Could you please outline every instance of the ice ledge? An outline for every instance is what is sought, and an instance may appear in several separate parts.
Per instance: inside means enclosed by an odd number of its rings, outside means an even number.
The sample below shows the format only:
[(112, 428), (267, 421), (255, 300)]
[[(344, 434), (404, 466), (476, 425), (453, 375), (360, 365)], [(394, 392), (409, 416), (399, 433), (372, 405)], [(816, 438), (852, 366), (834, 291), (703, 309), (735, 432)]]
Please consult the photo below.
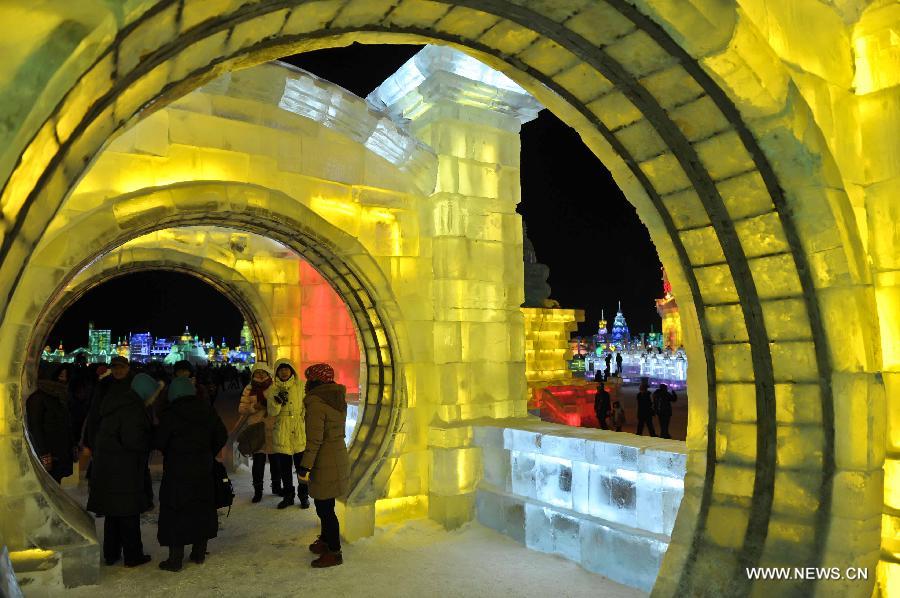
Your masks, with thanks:
[(427, 45), (367, 96), (367, 102), (378, 110), (386, 112), (399, 122), (414, 118), (426, 111), (430, 105), (440, 101), (486, 109), (512, 117), (521, 125), (534, 119), (543, 107), (532, 95), (505, 75), (462, 52), (446, 46)]
[[(437, 159), (434, 151), (395, 123), (390, 114), (378, 110), (365, 100), (339, 86), (292, 65), (276, 61), (246, 69), (227, 73), (200, 88), (199, 93), (218, 95), (259, 102), (316, 122), (361, 144), (402, 171), (412, 176), (418, 188), (427, 196), (433, 192), (437, 170)], [(190, 102), (176, 101), (173, 106), (189, 110)]]

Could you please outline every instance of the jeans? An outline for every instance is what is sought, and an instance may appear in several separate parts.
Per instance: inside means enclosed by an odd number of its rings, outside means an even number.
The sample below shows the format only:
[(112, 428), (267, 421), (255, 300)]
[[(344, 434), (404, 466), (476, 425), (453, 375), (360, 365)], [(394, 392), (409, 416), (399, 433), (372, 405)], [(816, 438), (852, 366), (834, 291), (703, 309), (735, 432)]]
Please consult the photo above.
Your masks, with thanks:
[[(278, 468), (281, 477), (283, 494), (285, 497), (293, 495), (294, 485), (293, 468), (299, 475), (300, 465), (303, 456), (303, 452), (290, 455), (279, 453), (271, 455), (279, 460)], [(308, 500), (308, 485), (298, 483), (298, 497), (301, 501)]]
[(140, 529), (140, 520), (139, 515), (119, 516), (111, 516), (107, 515), (104, 519), (104, 536), (103, 549), (104, 559), (110, 563), (116, 561), (124, 554), (124, 560), (126, 564), (135, 563), (144, 555)]
[(321, 538), (331, 552), (340, 552), (341, 548), (340, 541), (339, 522), (335, 512), (335, 498), (329, 499), (314, 499), (316, 512), (321, 522)]

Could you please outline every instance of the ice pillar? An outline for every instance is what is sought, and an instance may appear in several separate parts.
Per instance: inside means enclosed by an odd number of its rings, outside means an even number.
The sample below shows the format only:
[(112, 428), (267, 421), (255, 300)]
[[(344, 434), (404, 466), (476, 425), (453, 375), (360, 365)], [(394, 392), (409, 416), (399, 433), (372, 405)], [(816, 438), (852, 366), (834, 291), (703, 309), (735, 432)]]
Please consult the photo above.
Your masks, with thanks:
[(429, 436), (430, 468), (428, 496), (428, 515), (450, 528), (473, 517), (475, 486), (482, 472), (478, 450), (465, 446), (472, 434), (459, 431), (459, 425), (477, 418), (502, 418), (526, 415), (527, 401), (524, 355), (524, 324), (520, 306), (524, 300), (522, 223), (515, 210), (520, 198), (520, 126), (536, 116), (541, 104), (507, 77), (462, 53), (446, 47), (426, 46), (369, 96), (369, 101), (388, 111), (396, 119), (406, 121), (412, 134), (433, 149), (438, 156), (438, 178), (434, 192), (422, 208), (421, 220), (432, 237), (433, 293), (433, 357), (427, 401), (433, 416)]

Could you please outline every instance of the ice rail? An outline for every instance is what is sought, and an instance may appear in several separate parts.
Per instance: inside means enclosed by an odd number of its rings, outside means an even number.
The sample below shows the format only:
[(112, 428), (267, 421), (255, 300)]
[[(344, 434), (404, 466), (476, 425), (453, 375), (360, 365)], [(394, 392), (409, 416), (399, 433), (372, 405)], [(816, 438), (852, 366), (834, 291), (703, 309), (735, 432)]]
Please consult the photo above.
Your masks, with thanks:
[(652, 587), (669, 544), (673, 526), (683, 495), (683, 482), (686, 471), (686, 445), (681, 442), (592, 429), (574, 428), (546, 422), (525, 420), (513, 426), (480, 425), (474, 428), (474, 444), (482, 449), (484, 473), (476, 494), (477, 517), (480, 522), (537, 551), (557, 554), (579, 563), (586, 569), (623, 584), (649, 592)]

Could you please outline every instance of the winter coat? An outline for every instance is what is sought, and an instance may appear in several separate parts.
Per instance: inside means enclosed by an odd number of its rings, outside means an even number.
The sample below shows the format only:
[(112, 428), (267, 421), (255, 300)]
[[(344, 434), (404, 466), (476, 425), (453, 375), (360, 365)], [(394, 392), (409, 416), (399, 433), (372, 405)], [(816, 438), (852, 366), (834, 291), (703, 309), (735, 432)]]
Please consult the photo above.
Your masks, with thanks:
[(611, 398), (609, 394), (602, 385), (597, 390), (594, 403), (594, 409), (595, 413), (599, 419), (609, 414), (611, 409)]
[(133, 376), (130, 374), (121, 380), (117, 380), (110, 375), (106, 378), (102, 380), (95, 386), (84, 430), (83, 443), (85, 447), (93, 449), (94, 437), (96, 436), (102, 408), (102, 404), (106, 398), (115, 395), (121, 395), (130, 393)]
[(140, 514), (150, 507), (150, 500), (145, 491), (144, 478), (151, 438), (151, 424), (141, 399), (134, 391), (124, 392), (109, 393), (103, 399), (96, 431), (93, 437), (93, 451), (87, 510), (107, 516), (124, 516)]
[(154, 437), (154, 446), (164, 454), (162, 481), (159, 492), (160, 505), (157, 537), (161, 546), (180, 546), (215, 537), (218, 529), (212, 468), (215, 456), (226, 443), (228, 434), (223, 422), (208, 402), (195, 396), (183, 396), (174, 400), (160, 414), (160, 422)]
[(349, 460), (345, 440), (345, 425), (347, 410), (345, 386), (333, 383), (327, 383), (318, 386), (309, 391), (304, 400), (306, 407), (306, 429), (307, 445), (300, 466), (310, 470), (309, 493), (314, 499), (322, 500), (346, 496), (349, 489)]
[(50, 454), (53, 460), (53, 470), (64, 477), (72, 474), (73, 467), (73, 450), (78, 443), (72, 434), (72, 427), (68, 403), (68, 392), (66, 384), (41, 379), (38, 383), (38, 389), (26, 400), (26, 412), (28, 428), (34, 448), (38, 456)]
[[(239, 414), (244, 415), (248, 415), (247, 422), (247, 426), (262, 422), (265, 429), (265, 443), (260, 452), (271, 454), (273, 453), (273, 433), (275, 422), (275, 418), (268, 415), (267, 407), (259, 402), (256, 395), (252, 393), (252, 387), (249, 383), (245, 387), (242, 393), (238, 410)], [(272, 389), (271, 385), (267, 391)]]
[[(305, 426), (305, 408), (303, 398), (303, 384), (299, 378), (293, 365), (288, 359), (277, 360), (274, 367), (276, 374), (272, 384), (266, 392), (268, 415), (275, 418), (272, 439), (272, 449), (274, 453), (286, 454), (291, 455), (303, 452), (306, 448), (307, 442)], [(278, 368), (283, 364), (287, 364), (296, 372), (287, 382), (282, 382), (277, 376)], [(278, 400), (279, 396), (284, 398), (284, 405)]]
[(648, 418), (653, 416), (653, 409), (651, 399), (651, 395), (649, 391), (639, 391), (637, 395), (637, 414), (638, 418)]
[(667, 391), (667, 390), (659, 388), (653, 392), (652, 396), (654, 409), (657, 415), (662, 416), (672, 416), (672, 402), (674, 402), (674, 394)]

